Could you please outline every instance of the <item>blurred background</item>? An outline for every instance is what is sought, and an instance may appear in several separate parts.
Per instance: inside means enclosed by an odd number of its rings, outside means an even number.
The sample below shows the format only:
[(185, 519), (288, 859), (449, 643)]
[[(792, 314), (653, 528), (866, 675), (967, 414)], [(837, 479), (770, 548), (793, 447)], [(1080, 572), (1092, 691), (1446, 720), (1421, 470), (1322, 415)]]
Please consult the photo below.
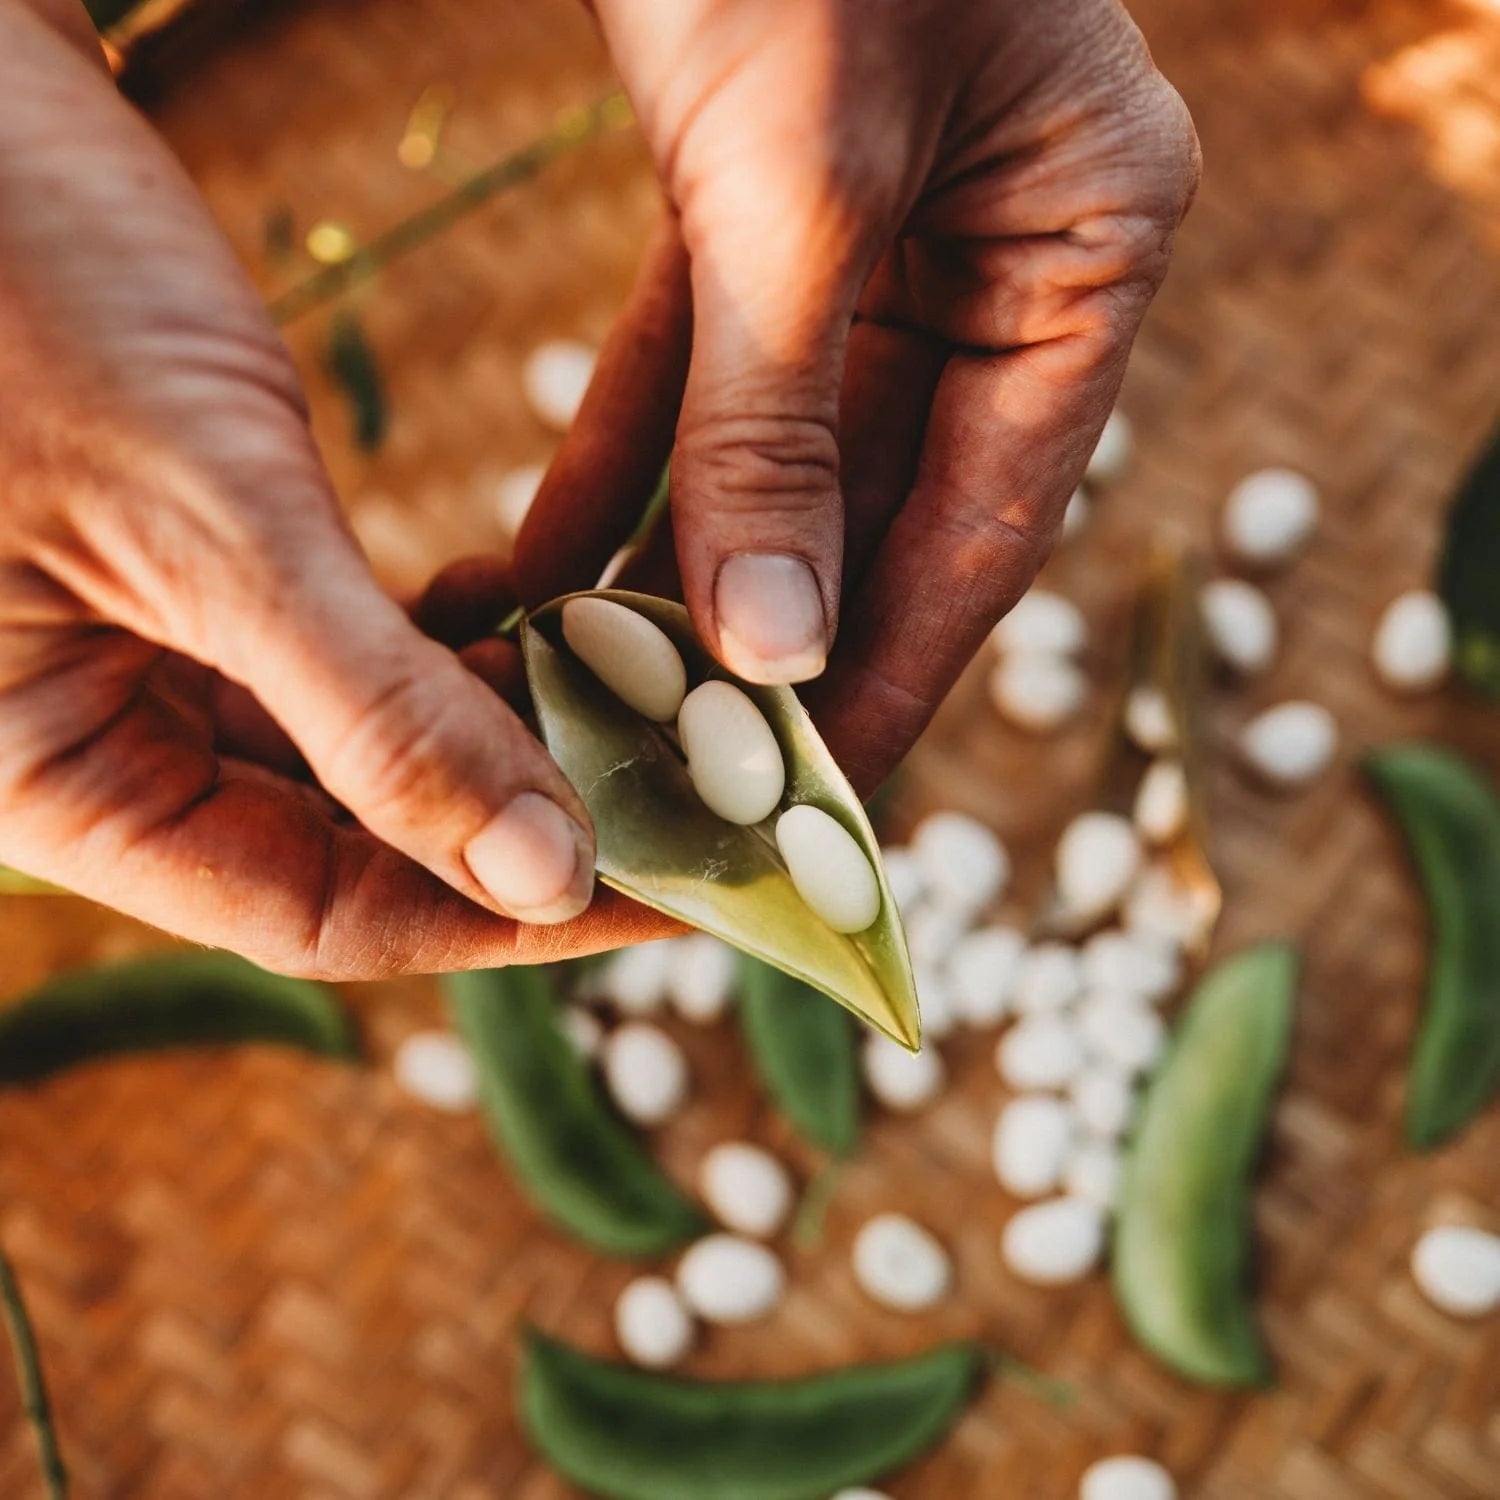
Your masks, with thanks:
[[(703, 1337), (686, 1368), (705, 1377), (805, 1373), (977, 1332), (1079, 1390), (1064, 1410), (1000, 1382), (975, 1404), (940, 1450), (888, 1483), (895, 1500), (1071, 1497), (1089, 1461), (1115, 1450), (1152, 1452), (1203, 1500), (1483, 1500), (1500, 1494), (1500, 1328), (1450, 1321), (1420, 1298), (1405, 1268), (1414, 1236), (1439, 1217), (1500, 1227), (1500, 1117), (1494, 1110), (1433, 1157), (1403, 1152), (1398, 1121), (1425, 966), (1426, 919), (1394, 833), (1362, 789), (1354, 761), (1371, 743), (1435, 737), (1500, 770), (1500, 716), (1458, 690), (1395, 698), (1370, 667), (1371, 632), (1392, 597), (1430, 583), (1448, 501), (1500, 415), (1500, 4), (1492, 0), (1136, 0), (1132, 8), (1202, 135), (1205, 181), (1124, 384), (1134, 450), (1045, 575), (1088, 616), (1090, 697), (1058, 734), (1028, 736), (995, 714), (979, 661), (912, 758), (880, 816), (892, 840), (937, 806), (975, 814), (999, 832), (1015, 859), (1018, 910), (1042, 892), (1057, 831), (1090, 800), (1112, 729), (1109, 699), (1144, 544), (1164, 529), (1214, 558), (1222, 498), (1249, 471), (1284, 464), (1311, 477), (1324, 501), (1316, 537), (1269, 587), (1284, 641), (1270, 674), (1204, 701), (1213, 856), (1226, 896), (1219, 948), (1270, 935), (1301, 939), (1308, 957), (1293, 1058), (1257, 1200), (1261, 1309), (1280, 1382), (1248, 1398), (1192, 1391), (1134, 1347), (1102, 1277), (1041, 1293), (1005, 1273), (995, 1246), (1015, 1203), (993, 1182), (988, 1141), (1001, 1091), (987, 1039), (944, 1043), (950, 1086), (919, 1116), (870, 1115), (863, 1150), (840, 1177), (819, 1247), (787, 1250), (790, 1293), (770, 1321)], [(348, 1069), (261, 1049), (180, 1053), (92, 1066), (0, 1094), (0, 1238), (28, 1294), (78, 1495), (180, 1500), (211, 1495), (350, 1500), (557, 1500), (576, 1493), (532, 1455), (512, 1412), (515, 1331), (524, 1316), (599, 1353), (615, 1349), (610, 1306), (630, 1273), (548, 1227), (514, 1186), (475, 1112), (437, 1113), (397, 1089), (389, 1058), (408, 1034), (444, 1023), (434, 982), (351, 986), (369, 1065)], [(528, 466), (545, 464), (557, 437), (527, 403), (522, 368), (544, 340), (600, 341), (628, 287), (659, 193), (588, 16), (573, 0), (305, 0), (224, 6), (148, 5), (112, 34), (122, 78), (177, 151), (280, 318), (310, 394), (318, 436), (356, 532), (388, 585), (411, 592), (454, 556), (510, 546)], [(817, 1164), (748, 1078), (734, 1031), (667, 1023), (689, 1056), (692, 1099), (652, 1147), (683, 1182), (715, 1140), (766, 1142), (805, 1180)], [(0, 999), (68, 967), (161, 948), (160, 936), (67, 897), (0, 896)], [(921, 1319), (882, 1312), (859, 1294), (848, 1269), (850, 1235), (880, 1208), (907, 1211), (938, 1233), (955, 1261), (955, 1294)], [(1340, 727), (1336, 765), (1296, 795), (1272, 795), (1245, 778), (1229, 748), (1255, 711), (1292, 697), (1326, 704)], [(0, 1378), (0, 1495), (43, 1495), (15, 1387)], [(424, 212), (495, 162), (459, 213)]]

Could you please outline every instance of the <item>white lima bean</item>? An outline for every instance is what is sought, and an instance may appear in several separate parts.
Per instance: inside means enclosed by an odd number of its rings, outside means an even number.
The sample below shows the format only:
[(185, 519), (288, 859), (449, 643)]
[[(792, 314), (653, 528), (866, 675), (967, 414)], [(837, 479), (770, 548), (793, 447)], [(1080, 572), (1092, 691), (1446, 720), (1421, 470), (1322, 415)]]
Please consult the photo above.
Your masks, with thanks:
[(992, 630), (991, 640), (1001, 652), (1031, 652), (1068, 657), (1078, 655), (1086, 648), (1088, 640), (1087, 624), (1081, 611), (1072, 601), (1057, 593), (1033, 586)]
[(880, 914), (881, 898), (877, 877), (861, 845), (840, 822), (822, 809), (806, 804), (791, 807), (776, 820), (775, 837), (795, 889), (809, 908), (835, 933), (857, 933), (868, 929)]
[(882, 848), (881, 853), (888, 885), (897, 908), (904, 918), (917, 909), (927, 894), (928, 886), (915, 855), (907, 847), (894, 845)]
[(676, 718), (686, 693), (686, 671), (680, 653), (665, 632), (642, 614), (615, 601), (601, 598), (578, 598), (567, 601), (562, 608), (562, 633), (569, 648), (614, 695), (647, 719), (664, 724)]
[(1295, 699), (1266, 710), (1249, 721), (1241, 731), (1239, 746), (1244, 762), (1265, 781), (1279, 788), (1290, 789), (1307, 784), (1327, 769), (1337, 749), (1338, 731), (1333, 715), (1320, 704)]
[(734, 824), (751, 825), (766, 819), (779, 803), (785, 787), (785, 764), (774, 733), (752, 698), (734, 685), (717, 680), (702, 683), (685, 697), (678, 718), (679, 737), (687, 762), (688, 774), (700, 798), (717, 815)]
[(775, 1235), (785, 1222), (793, 1202), (793, 1183), (788, 1171), (772, 1154), (757, 1146), (739, 1141), (717, 1145), (706, 1154), (700, 1168), (699, 1186), (704, 1200), (717, 1219), (730, 1230), (762, 1240)]
[(1128, 467), (1133, 449), (1133, 428), (1125, 414), (1117, 409), (1112, 411), (1106, 421), (1097, 444), (1087, 464), (1085, 479), (1093, 484), (1106, 485), (1120, 479)]
[(1121, 923), (1128, 935), (1184, 949), (1196, 948), (1208, 937), (1217, 915), (1217, 904), (1211, 891), (1191, 888), (1182, 882), (1166, 863), (1154, 863), (1142, 873), (1122, 904)]
[(941, 1093), (947, 1076), (940, 1054), (931, 1045), (914, 1054), (887, 1036), (872, 1033), (867, 1039), (862, 1052), (863, 1072), (870, 1091), (879, 1103), (890, 1110), (902, 1113), (913, 1112), (929, 1104)]
[(551, 428), (562, 432), (570, 426), (580, 406), (593, 374), (597, 356), (595, 351), (587, 345), (574, 340), (550, 340), (536, 347), (526, 358), (522, 371), (523, 392), (534, 413)]
[(992, 1162), (999, 1185), (1019, 1198), (1038, 1198), (1057, 1191), (1074, 1138), (1074, 1114), (1062, 1100), (1050, 1095), (1028, 1095), (1009, 1101), (999, 1113), (992, 1139)]
[(1500, 1237), (1473, 1226), (1445, 1225), (1428, 1229), (1417, 1242), (1411, 1258), (1412, 1275), (1421, 1292), (1437, 1307), (1454, 1316), (1469, 1318), (1484, 1316), (1500, 1308)]
[(1171, 943), (1145, 932), (1132, 932), (1110, 929), (1093, 935), (1082, 949), (1083, 977), (1087, 988), (1123, 991), (1153, 1002), (1164, 1000), (1180, 985), (1182, 965), (1180, 956)]
[(1075, 1028), (1067, 1018), (1053, 1013), (1025, 1018), (1001, 1038), (996, 1050), (996, 1066), (1002, 1080), (1011, 1087), (1020, 1091), (1064, 1089), (1085, 1065), (1086, 1052)]
[(545, 475), (545, 466), (539, 464), (520, 467), (506, 472), (494, 481), (492, 500), (494, 516), (507, 543), (513, 545), (520, 531)]
[(843, 1489), (833, 1496), (830, 1500), (891, 1500), (887, 1493), (866, 1488)]
[(894, 1311), (921, 1312), (933, 1306), (948, 1293), (952, 1278), (951, 1261), (941, 1244), (922, 1226), (903, 1214), (883, 1213), (866, 1222), (855, 1237), (852, 1254), (853, 1271), (857, 1283), (872, 1300)]
[(393, 1070), (397, 1083), (406, 1093), (435, 1108), (449, 1112), (462, 1112), (474, 1106), (477, 1090), (475, 1070), (470, 1054), (458, 1038), (444, 1031), (426, 1031), (409, 1036), (398, 1047), (393, 1060)]
[(712, 1234), (688, 1248), (677, 1268), (676, 1285), (687, 1307), (706, 1322), (722, 1325), (738, 1325), (757, 1321), (769, 1315), (781, 1301), (785, 1286), (785, 1274), (779, 1259), (762, 1244), (731, 1234)]
[(597, 1058), (602, 1050), (605, 1034), (603, 1025), (593, 1012), (581, 1005), (571, 1004), (563, 1007), (560, 1016), (561, 1029), (576, 1053), (587, 1062)]
[(1095, 1204), (1107, 1212), (1113, 1212), (1118, 1202), (1124, 1175), (1123, 1160), (1119, 1148), (1112, 1143), (1100, 1140), (1088, 1140), (1078, 1144), (1069, 1155), (1062, 1173), (1062, 1184), (1068, 1194)]
[(1154, 760), (1147, 769), (1138, 787), (1133, 809), (1133, 821), (1142, 838), (1153, 845), (1162, 846), (1175, 842), (1187, 828), (1189, 813), (1188, 785), (1183, 764), (1172, 757)]
[(978, 912), (1002, 896), (1010, 876), (1010, 859), (998, 836), (987, 825), (963, 813), (944, 811), (928, 815), (915, 827), (910, 847), (935, 900), (966, 913)]
[(1064, 511), (1061, 533), (1061, 540), (1066, 541), (1071, 540), (1086, 528), (1092, 511), (1092, 504), (1087, 491), (1081, 485), (1071, 495)]
[(734, 950), (720, 940), (705, 933), (695, 933), (672, 942), (666, 995), (674, 1010), (684, 1019), (695, 1024), (708, 1025), (722, 1018), (733, 999), (739, 963)]
[(1017, 965), (1011, 995), (1013, 1009), (1020, 1015), (1037, 1015), (1064, 1009), (1077, 999), (1082, 987), (1082, 967), (1078, 950), (1062, 942), (1043, 942), (1032, 947), (1022, 955)]
[(1132, 822), (1121, 815), (1102, 811), (1088, 811), (1074, 818), (1061, 835), (1056, 854), (1056, 879), (1059, 897), (1066, 912), (1085, 920), (1096, 921), (1117, 909), (1142, 866), (1141, 840)]
[(652, 1015), (660, 1010), (666, 998), (674, 957), (674, 945), (672, 939), (661, 939), (619, 950), (612, 954), (606, 962), (600, 984), (601, 993), (623, 1014), (640, 1017)]
[(666, 1370), (679, 1364), (691, 1348), (694, 1332), (692, 1317), (672, 1284), (660, 1276), (645, 1276), (632, 1281), (621, 1292), (614, 1309), (614, 1326), (621, 1349), (632, 1363), (647, 1369)]
[(1104, 1249), (1106, 1217), (1096, 1204), (1074, 1197), (1060, 1197), (1026, 1207), (1012, 1217), (1002, 1233), (1001, 1250), (1003, 1261), (1016, 1276), (1033, 1284), (1045, 1286), (1066, 1284), (1082, 1279), (1097, 1267)]
[(915, 967), (934, 968), (941, 964), (970, 927), (972, 913), (949, 902), (928, 901), (921, 904), (905, 923), (909, 953)]
[(1277, 653), (1279, 630), (1273, 606), (1265, 594), (1252, 584), (1238, 579), (1218, 579), (1205, 584), (1200, 595), (1200, 612), (1209, 646), (1220, 661), (1233, 672), (1245, 677), (1258, 676), (1269, 668)]
[(945, 970), (939, 967), (914, 965), (914, 981), (920, 1009), (923, 1041), (941, 1041), (952, 1034), (958, 1021), (951, 989)]
[(1127, 736), (1137, 748), (1148, 754), (1158, 754), (1176, 747), (1178, 740), (1176, 718), (1169, 698), (1160, 688), (1149, 684), (1140, 684), (1131, 689), (1126, 700), (1124, 712), (1124, 728)]
[(1024, 936), (1014, 928), (992, 925), (964, 935), (953, 945), (948, 965), (948, 976), (954, 1009), (958, 1020), (970, 1026), (983, 1027), (996, 1025), (1004, 1018), (1010, 1007), (1014, 982), (1027, 945)]
[(1177, 1500), (1178, 1490), (1170, 1474), (1160, 1465), (1151, 1460), (1137, 1456), (1115, 1456), (1096, 1462), (1085, 1472), (1080, 1483), (1079, 1500)]
[(1452, 630), (1448, 611), (1442, 600), (1431, 591), (1413, 590), (1394, 599), (1381, 616), (1372, 642), (1372, 655), (1377, 672), (1386, 685), (1400, 693), (1424, 692), (1438, 686), (1448, 674), (1452, 648)]
[(1141, 999), (1119, 992), (1101, 991), (1087, 996), (1078, 1009), (1077, 1024), (1085, 1047), (1095, 1059), (1132, 1075), (1146, 1072), (1158, 1061), (1166, 1046), (1166, 1028), (1160, 1014)]
[(1319, 507), (1317, 490), (1305, 476), (1286, 468), (1268, 468), (1248, 475), (1230, 491), (1223, 514), (1222, 533), (1228, 554), (1247, 567), (1270, 569), (1285, 563), (1303, 546), (1317, 524)]
[(1067, 657), (1029, 651), (1008, 653), (995, 666), (989, 678), (988, 687), (992, 705), (1009, 723), (1030, 733), (1045, 734), (1057, 731), (1076, 716), (1082, 708), (1087, 694), (1088, 680), (1079, 666)]
[(657, 1126), (670, 1118), (682, 1107), (688, 1093), (688, 1068), (683, 1053), (674, 1040), (654, 1025), (633, 1021), (614, 1030), (605, 1041), (602, 1054), (603, 1075), (609, 1094), (623, 1115), (640, 1126)]
[(1110, 1141), (1122, 1137), (1130, 1127), (1136, 1109), (1136, 1095), (1130, 1076), (1107, 1064), (1091, 1063), (1070, 1082), (1068, 1097), (1078, 1123), (1085, 1134), (1103, 1141)]

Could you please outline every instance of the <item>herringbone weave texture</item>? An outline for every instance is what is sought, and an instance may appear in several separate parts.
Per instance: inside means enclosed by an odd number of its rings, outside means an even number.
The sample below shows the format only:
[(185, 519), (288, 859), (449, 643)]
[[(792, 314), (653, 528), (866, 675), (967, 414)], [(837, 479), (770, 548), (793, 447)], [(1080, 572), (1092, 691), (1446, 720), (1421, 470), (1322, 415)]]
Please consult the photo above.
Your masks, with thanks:
[[(1456, 1325), (1417, 1297), (1404, 1262), (1423, 1222), (1449, 1216), (1500, 1226), (1500, 1113), (1429, 1160), (1402, 1154), (1397, 1124), (1422, 971), (1424, 918), (1392, 833), (1363, 796), (1352, 764), (1364, 744), (1424, 732), (1450, 737), (1500, 770), (1498, 723), (1453, 694), (1398, 707), (1373, 682), (1366, 643), (1381, 604), (1428, 574), (1442, 501), (1500, 408), (1500, 14), (1489, 0), (1140, 0), (1141, 23), (1197, 116), (1209, 169), (1169, 284), (1143, 335), (1123, 399), (1142, 439), (1134, 470), (1052, 568), (1108, 637), (1125, 604), (1133, 542), (1162, 522), (1208, 544), (1216, 501), (1249, 468), (1286, 461), (1317, 478), (1329, 513), (1308, 556), (1273, 589), (1288, 641), (1271, 681), (1211, 704), (1219, 744), (1259, 704), (1306, 693), (1337, 710), (1345, 767), (1290, 801), (1254, 791), (1220, 758), (1211, 783), (1218, 852), (1230, 898), (1222, 945), (1276, 933), (1302, 938), (1310, 956), (1293, 1061), (1257, 1203), (1263, 1307), (1281, 1378), (1274, 1392), (1247, 1398), (1193, 1394), (1132, 1347), (1103, 1280), (1047, 1295), (1023, 1288), (1000, 1268), (996, 1238), (1013, 1206), (991, 1181), (987, 1138), (1001, 1094), (983, 1039), (949, 1046), (953, 1087), (917, 1121), (878, 1120), (836, 1196), (822, 1247), (788, 1252), (793, 1292), (766, 1326), (708, 1336), (691, 1364), (703, 1376), (810, 1371), (977, 1331), (1080, 1388), (1066, 1412), (1002, 1384), (980, 1399), (942, 1450), (889, 1483), (897, 1500), (1067, 1500), (1090, 1459), (1121, 1448), (1159, 1453), (1198, 1500), (1479, 1500), (1500, 1495), (1500, 1327)], [(398, 1039), (439, 1017), (434, 987), (415, 981), (351, 993), (366, 1022), (375, 1066), (355, 1071), (266, 1054), (200, 1055), (107, 1064), (0, 1097), (0, 1231), (35, 1313), (80, 1497), (116, 1500), (559, 1500), (572, 1492), (531, 1456), (511, 1413), (515, 1329), (526, 1316), (599, 1350), (612, 1348), (607, 1308), (627, 1274), (545, 1228), (516, 1192), (473, 1118), (441, 1118), (401, 1098), (385, 1064)], [(625, 289), (656, 199), (639, 140), (628, 130), (585, 148), (385, 274), (357, 303), (391, 384), (394, 429), (377, 459), (358, 457), (318, 359), (326, 324), (313, 315), (291, 331), (338, 484), (379, 567), (404, 587), (450, 556), (494, 544), (493, 475), (548, 451), (519, 394), (519, 356), (552, 333), (598, 339)], [(327, 214), (366, 236), (436, 191), (394, 159), (403, 120), (423, 87), (445, 81), (459, 101), (447, 145), (456, 170), (524, 142), (609, 81), (584, 15), (566, 0), (371, 0), (359, 5), (277, 7), (158, 102), (158, 116), (268, 294), (284, 282), (261, 253), (266, 213), (284, 203), (302, 227)], [(979, 811), (1004, 832), (1035, 892), (1049, 839), (1088, 795), (1101, 721), (1040, 746), (1002, 730), (969, 680), (915, 757), (892, 819), (898, 828), (935, 802)], [(877, 1311), (853, 1288), (846, 1252), (858, 1223), (882, 1207), (905, 1207), (940, 1231), (957, 1258), (958, 1294), (939, 1314), (916, 1321)], [(658, 1142), (664, 1161), (685, 1180), (711, 1142), (746, 1133), (811, 1166), (750, 1089), (731, 1031), (688, 1034), (695, 1102)], [(0, 904), (1, 988), (13, 993), (57, 967), (153, 944), (152, 935), (67, 900)], [(0, 1494), (15, 1500), (42, 1494), (12, 1384), (0, 1378)]]

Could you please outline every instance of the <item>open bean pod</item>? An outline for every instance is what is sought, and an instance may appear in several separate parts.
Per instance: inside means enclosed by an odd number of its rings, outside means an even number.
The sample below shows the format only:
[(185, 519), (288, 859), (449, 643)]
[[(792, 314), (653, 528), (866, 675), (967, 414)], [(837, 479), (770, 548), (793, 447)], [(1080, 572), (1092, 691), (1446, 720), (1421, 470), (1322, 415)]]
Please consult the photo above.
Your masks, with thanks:
[[(752, 825), (732, 824), (709, 809), (693, 785), (672, 730), (645, 717), (612, 693), (566, 645), (561, 628), (562, 608), (575, 597), (607, 599), (637, 612), (665, 632), (681, 655), (691, 684), (731, 680), (698, 641), (683, 606), (646, 595), (609, 590), (555, 600), (530, 615), (521, 627), (521, 642), (542, 738), (588, 807), (597, 835), (597, 873), (606, 884), (807, 982), (914, 1051), (921, 1037), (916, 993), (903, 929), (883, 870), (877, 841), (856, 795), (791, 689), (736, 683), (765, 717), (786, 765), (785, 791), (771, 815)], [(819, 809), (840, 824), (869, 862), (879, 889), (879, 914), (863, 932), (839, 933), (813, 913), (791, 878), (774, 833), (777, 814), (803, 804)]]

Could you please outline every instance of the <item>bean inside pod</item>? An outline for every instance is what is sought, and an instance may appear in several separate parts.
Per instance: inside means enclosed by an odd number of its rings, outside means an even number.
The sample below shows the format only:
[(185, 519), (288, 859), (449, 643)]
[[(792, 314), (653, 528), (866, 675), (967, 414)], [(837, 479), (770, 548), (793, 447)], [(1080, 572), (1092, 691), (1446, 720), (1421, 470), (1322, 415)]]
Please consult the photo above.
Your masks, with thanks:
[[(534, 612), (521, 625), (521, 642), (542, 738), (588, 807), (596, 830), (598, 874), (605, 883), (781, 969), (830, 996), (907, 1047), (916, 1049), (920, 1035), (917, 1001), (904, 932), (883, 870), (879, 847), (860, 803), (792, 690), (732, 682), (699, 643), (683, 606), (649, 596), (614, 590), (560, 598)], [(756, 823), (736, 824), (714, 813), (697, 790), (675, 730), (634, 711), (569, 648), (562, 628), (563, 609), (577, 599), (605, 600), (636, 611), (667, 637), (685, 664), (689, 698), (707, 682), (726, 683), (747, 698), (768, 726), (785, 768), (784, 788), (771, 811)], [(776, 823), (791, 807), (813, 807), (833, 821), (868, 864), (878, 895), (874, 919), (859, 932), (837, 932), (800, 891), (776, 838)]]

